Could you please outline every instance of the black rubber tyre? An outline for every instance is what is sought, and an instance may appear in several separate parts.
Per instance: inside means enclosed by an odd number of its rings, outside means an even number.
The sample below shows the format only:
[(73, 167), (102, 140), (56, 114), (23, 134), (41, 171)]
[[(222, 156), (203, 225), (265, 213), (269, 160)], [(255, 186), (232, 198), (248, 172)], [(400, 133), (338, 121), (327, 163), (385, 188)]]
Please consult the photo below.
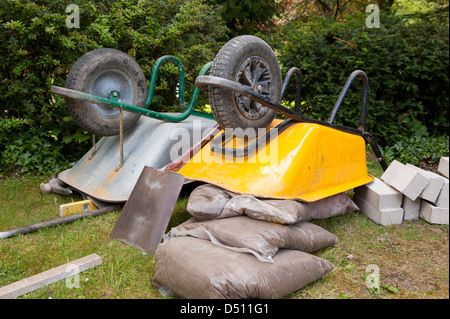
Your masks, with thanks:
[[(257, 37), (248, 35), (236, 37), (226, 43), (219, 51), (214, 60), (211, 68), (210, 75), (220, 77), (237, 82), (251, 88), (252, 90), (269, 98), (274, 101), (279, 102), (281, 98), (282, 82), (281, 73), (277, 58), (269, 45), (263, 40)], [(276, 114), (275, 111), (237, 93), (225, 88), (211, 88), (209, 91), (209, 96), (212, 112), (217, 122), (224, 128), (263, 128), (269, 126)]]
[[(110, 90), (117, 90), (120, 94), (120, 98), (122, 102), (140, 107), (145, 107), (147, 95), (147, 87), (145, 77), (141, 68), (130, 56), (123, 52), (115, 49), (104, 48), (94, 50), (87, 53), (78, 59), (74, 64), (69, 72), (66, 82), (66, 88), (91, 94), (110, 99)], [(109, 136), (119, 134), (120, 130), (119, 116), (120, 112), (118, 110), (74, 99), (66, 98), (66, 102), (69, 112), (75, 121), (79, 126), (92, 134), (100, 136)], [(127, 130), (137, 122), (140, 116), (139, 114), (123, 111), (123, 131)]]

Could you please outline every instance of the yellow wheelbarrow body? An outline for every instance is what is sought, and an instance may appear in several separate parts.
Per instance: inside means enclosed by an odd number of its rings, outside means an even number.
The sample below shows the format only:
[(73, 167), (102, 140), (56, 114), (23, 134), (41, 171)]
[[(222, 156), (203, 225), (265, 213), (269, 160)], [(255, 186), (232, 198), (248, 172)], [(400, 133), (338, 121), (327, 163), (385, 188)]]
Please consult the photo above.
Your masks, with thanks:
[[(375, 179), (367, 173), (365, 140), (360, 136), (318, 124), (298, 122), (293, 124), (266, 143), (261, 144), (256, 151), (243, 158), (239, 158), (212, 151), (209, 143), (178, 171), (185, 178), (213, 184), (239, 194), (250, 194), (257, 197), (281, 199), (293, 199), (307, 202), (319, 200), (326, 197), (343, 192), (373, 181)], [(252, 142), (236, 137), (225, 141), (223, 146), (237, 148), (245, 146)], [(281, 120), (275, 120), (269, 129), (273, 128)]]

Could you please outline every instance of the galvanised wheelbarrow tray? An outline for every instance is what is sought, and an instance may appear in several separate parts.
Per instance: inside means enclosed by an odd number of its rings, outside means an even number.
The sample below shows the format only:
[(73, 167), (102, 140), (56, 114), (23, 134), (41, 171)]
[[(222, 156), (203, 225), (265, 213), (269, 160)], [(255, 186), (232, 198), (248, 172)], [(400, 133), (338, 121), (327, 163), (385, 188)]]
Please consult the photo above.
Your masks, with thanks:
[[(101, 201), (118, 203), (127, 201), (145, 165), (159, 169), (172, 162), (171, 153), (175, 144), (180, 143), (179, 137), (188, 131), (190, 139), (182, 141), (192, 146), (201, 139), (201, 132), (208, 130), (214, 133), (214, 128), (219, 127), (211, 115), (194, 110), (200, 91), (195, 87), (190, 102), (187, 106), (184, 99), (185, 81), (185, 72), (181, 61), (173, 56), (163, 56), (155, 62), (147, 94), (146, 82), (142, 70), (132, 58), (120, 51), (112, 49), (97, 49), (89, 52), (80, 58), (72, 67), (67, 78), (65, 88), (52, 86), (51, 92), (65, 97), (68, 110), (78, 125), (93, 134), (93, 147), (70, 169), (59, 173), (58, 178), (72, 188)], [(159, 69), (165, 61), (175, 63), (179, 71), (179, 86), (178, 99), (180, 104), (185, 110), (181, 113), (165, 113), (153, 111), (149, 108), (153, 99)], [(206, 74), (212, 64), (208, 63), (200, 70), (200, 75)], [(95, 134), (103, 136), (96, 144)]]

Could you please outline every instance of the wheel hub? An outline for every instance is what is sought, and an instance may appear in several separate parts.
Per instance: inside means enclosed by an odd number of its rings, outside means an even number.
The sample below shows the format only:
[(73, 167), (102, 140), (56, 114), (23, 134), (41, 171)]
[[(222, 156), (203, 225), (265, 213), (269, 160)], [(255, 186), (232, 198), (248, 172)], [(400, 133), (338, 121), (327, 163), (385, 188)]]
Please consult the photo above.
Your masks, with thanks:
[[(93, 79), (89, 88), (89, 92), (90, 94), (106, 98), (110, 98), (111, 92), (120, 92), (120, 98), (123, 103), (131, 103), (133, 98), (133, 87), (131, 81), (127, 75), (120, 70), (111, 68), (102, 71)], [(97, 113), (106, 118), (118, 118), (120, 112), (116, 109), (111, 108), (95, 104), (91, 104), (93, 108)]]
[[(239, 68), (236, 78), (237, 82), (249, 88), (253, 91), (269, 99), (273, 99), (274, 92), (273, 81), (273, 75), (266, 60), (258, 56), (251, 56), (244, 61)], [(268, 112), (268, 108), (248, 98), (237, 93), (235, 93), (235, 99), (239, 110), (247, 119), (256, 120), (261, 118)]]

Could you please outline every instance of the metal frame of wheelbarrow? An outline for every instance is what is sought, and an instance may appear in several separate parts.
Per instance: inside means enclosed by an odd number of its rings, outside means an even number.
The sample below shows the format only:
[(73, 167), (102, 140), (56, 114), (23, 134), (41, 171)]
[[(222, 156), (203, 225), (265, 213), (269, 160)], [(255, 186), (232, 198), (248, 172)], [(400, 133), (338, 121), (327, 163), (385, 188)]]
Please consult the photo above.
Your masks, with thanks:
[[(386, 170), (388, 166), (374, 138), (369, 132), (365, 131), (365, 124), (369, 86), (369, 82), (366, 73), (361, 70), (357, 70), (351, 73), (332, 110), (327, 121), (309, 118), (304, 116), (299, 113), (301, 86), (302, 81), (300, 70), (294, 66), (288, 72), (285, 78), (282, 91), (282, 97), (284, 94), (288, 84), (293, 74), (297, 76), (295, 102), (294, 111), (272, 100), (267, 98), (236, 82), (219, 77), (202, 75), (196, 78), (195, 85), (206, 92), (208, 86), (219, 87), (229, 89), (247, 97), (286, 116), (290, 118), (277, 126), (278, 132), (287, 128), (293, 121), (319, 124), (328, 127), (352, 134), (360, 136), (371, 146), (383, 170)], [(351, 85), (356, 77), (362, 78), (362, 94), (360, 114), (358, 128), (349, 127), (332, 123)], [(256, 150), (259, 143), (259, 139), (254, 142), (250, 145), (241, 149), (227, 148), (220, 145), (225, 135), (222, 135), (217, 137), (210, 143), (212, 151), (230, 155), (237, 157), (244, 157), (249, 155), (249, 152)], [(271, 136), (271, 130), (262, 138), (266, 141), (270, 140)]]
[[(195, 111), (194, 110), (198, 100), (200, 89), (195, 87), (193, 91), (189, 105), (186, 105), (184, 93), (185, 93), (185, 71), (181, 61), (177, 58), (171, 55), (167, 55), (159, 58), (155, 63), (152, 72), (145, 107), (143, 108), (133, 105), (121, 102), (120, 96), (120, 92), (113, 90), (110, 91), (110, 99), (78, 91), (56, 86), (51, 86), (51, 92), (58, 95), (68, 98), (80, 100), (116, 109), (120, 111), (119, 119), (120, 151), (120, 162), (116, 170), (117, 172), (123, 165), (123, 140), (122, 111), (137, 113), (144, 116), (175, 123), (183, 121), (192, 114), (203, 116), (203, 113)], [(176, 115), (153, 111), (149, 109), (154, 96), (159, 68), (166, 62), (173, 62), (178, 67), (179, 75), (179, 86), (178, 99), (180, 106), (185, 110), (181, 113)], [(212, 61), (203, 66), (198, 75), (202, 76), (208, 72), (211, 67)], [(95, 135), (93, 139), (94, 149), (91, 156), (94, 156), (96, 151), (95, 146)]]

